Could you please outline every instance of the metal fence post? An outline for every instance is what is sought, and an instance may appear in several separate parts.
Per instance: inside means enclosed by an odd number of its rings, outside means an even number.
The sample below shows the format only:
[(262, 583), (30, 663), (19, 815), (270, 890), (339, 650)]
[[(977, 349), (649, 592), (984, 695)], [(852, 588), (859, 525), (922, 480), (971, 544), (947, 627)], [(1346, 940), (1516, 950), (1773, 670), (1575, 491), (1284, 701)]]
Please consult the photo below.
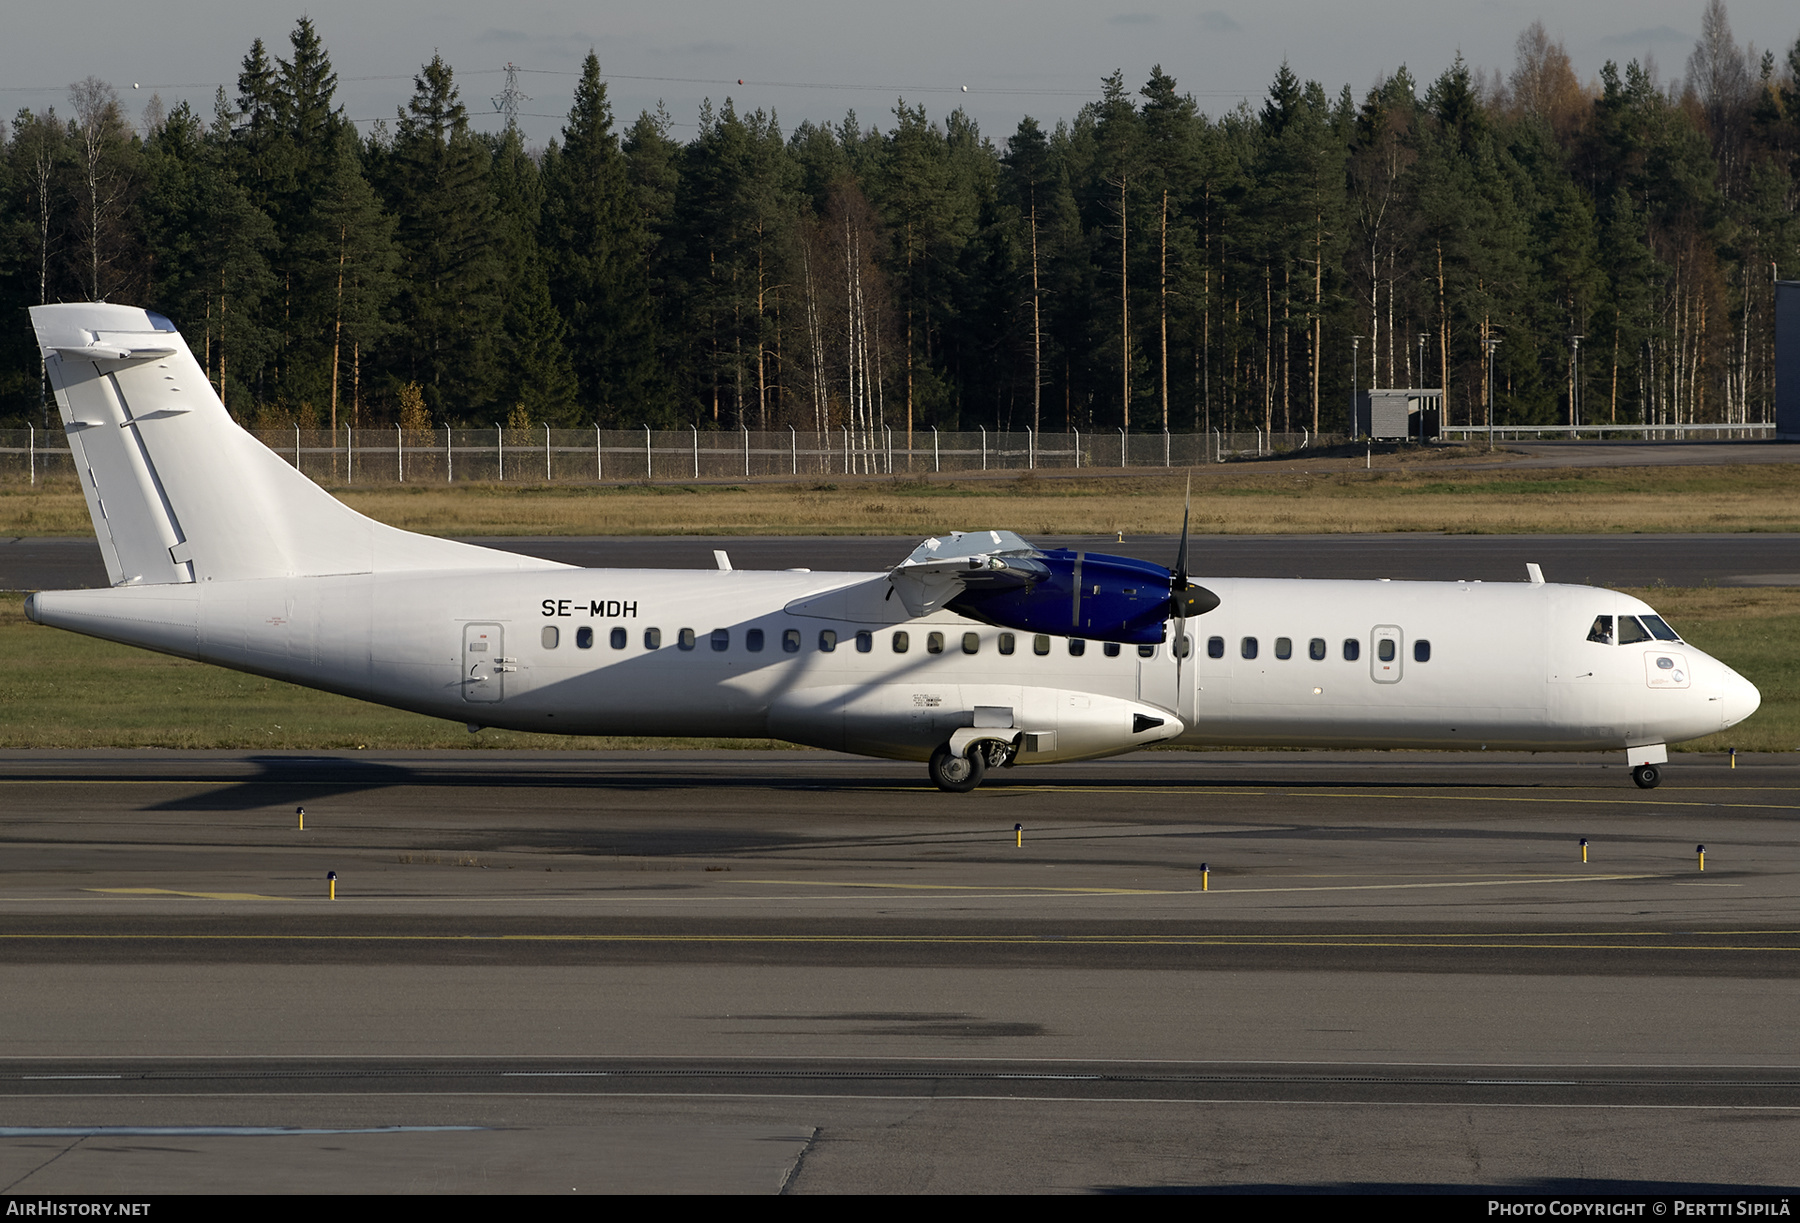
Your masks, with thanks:
[(35, 428), (28, 423), (28, 443), (30, 484), (35, 486)]
[(698, 480), (700, 474), (699, 465), (697, 424), (691, 424), (690, 427), (693, 431), (692, 450), (692, 466), (694, 479)]
[(552, 482), (550, 426), (546, 423), (544, 427), (545, 432), (546, 483)]
[(504, 482), (504, 444), (503, 427), (496, 425), (498, 477), (499, 482)]
[(604, 480), (603, 467), (602, 440), (600, 427), (596, 424), (595, 428), (596, 442), (596, 481)]
[(645, 428), (646, 442), (646, 482), (653, 480), (653, 466), (651, 432), (650, 428), (647, 424)]
[(1080, 468), (1081, 457), (1080, 442), (1080, 436), (1078, 428), (1073, 430), (1074, 442), (1074, 465), (1076, 469)]
[(794, 426), (790, 425), (791, 460), (792, 464), (792, 474), (797, 475), (798, 468), (797, 459), (797, 430)]
[(1128, 467), (1128, 440), (1124, 427), (1119, 427), (1118, 431), (1120, 435), (1120, 468)]
[(1027, 426), (1028, 470), (1035, 470), (1035, 440), (1034, 433), (1031, 427)]
[(446, 483), (453, 483), (453, 455), (452, 432), (450, 425), (446, 425)]
[(933, 438), (934, 472), (941, 472), (941, 463), (939, 441), (939, 431), (937, 426), (933, 425), (932, 428)]
[(851, 448), (850, 431), (846, 425), (844, 428), (845, 443), (844, 458), (844, 473), (849, 474), (851, 470), (851, 459), (850, 452)]
[(744, 436), (744, 473), (747, 479), (751, 474), (751, 441), (750, 432), (746, 426), (741, 426)]
[(397, 479), (399, 483), (404, 483), (403, 452), (403, 434), (402, 427), (396, 424), (396, 451)]
[(978, 426), (981, 434), (982, 462), (982, 470), (985, 472), (988, 466), (987, 449), (987, 436), (984, 425)]
[(883, 425), (886, 436), (887, 466), (887, 474), (893, 475), (893, 436), (891, 427)]

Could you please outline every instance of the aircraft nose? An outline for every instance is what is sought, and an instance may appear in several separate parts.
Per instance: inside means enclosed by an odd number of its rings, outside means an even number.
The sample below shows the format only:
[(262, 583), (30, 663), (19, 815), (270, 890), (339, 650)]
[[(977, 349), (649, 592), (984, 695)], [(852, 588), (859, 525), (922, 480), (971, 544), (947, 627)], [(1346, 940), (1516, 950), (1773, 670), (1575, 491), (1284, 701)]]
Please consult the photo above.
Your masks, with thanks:
[(1761, 694), (1755, 685), (1727, 666), (1721, 687), (1722, 705), (1722, 728), (1728, 728), (1745, 720), (1761, 706)]

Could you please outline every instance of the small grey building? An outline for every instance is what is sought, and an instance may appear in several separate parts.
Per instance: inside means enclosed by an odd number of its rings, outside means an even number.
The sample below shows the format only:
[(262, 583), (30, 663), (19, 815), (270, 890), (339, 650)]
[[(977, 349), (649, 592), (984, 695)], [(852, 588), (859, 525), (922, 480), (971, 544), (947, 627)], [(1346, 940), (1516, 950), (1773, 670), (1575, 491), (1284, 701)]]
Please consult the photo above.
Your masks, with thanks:
[(1356, 394), (1354, 434), (1378, 440), (1402, 440), (1425, 441), (1439, 436), (1443, 395), (1442, 389), (1400, 388), (1373, 388)]

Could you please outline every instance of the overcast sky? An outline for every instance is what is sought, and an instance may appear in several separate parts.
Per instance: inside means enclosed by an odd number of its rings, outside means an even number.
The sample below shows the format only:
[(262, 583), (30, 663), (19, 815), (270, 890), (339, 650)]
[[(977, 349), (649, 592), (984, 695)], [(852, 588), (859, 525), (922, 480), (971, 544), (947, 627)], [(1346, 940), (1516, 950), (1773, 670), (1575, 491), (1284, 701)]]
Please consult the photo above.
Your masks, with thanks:
[[(237, 68), (255, 37), (283, 56), (297, 16), (311, 14), (340, 77), (338, 99), (363, 130), (404, 103), (419, 65), (438, 50), (455, 70), (465, 104), (483, 131), (500, 127), (490, 98), (502, 91), (508, 61), (520, 68), (521, 122), (533, 144), (558, 134), (580, 63), (591, 47), (599, 56), (619, 126), (664, 100), (679, 140), (691, 136), (701, 99), (733, 97), (741, 111), (772, 107), (787, 132), (804, 119), (835, 122), (853, 107), (864, 125), (888, 126), (898, 96), (938, 117), (961, 105), (999, 142), (1029, 113), (1049, 128), (1097, 96), (1102, 78), (1117, 68), (1135, 91), (1158, 63), (1211, 114), (1260, 98), (1282, 60), (1335, 94), (1347, 82), (1357, 96), (1403, 62), (1424, 82), (1444, 71), (1459, 50), (1472, 66), (1506, 72), (1518, 33), (1537, 18), (1564, 43), (1583, 79), (1594, 77), (1605, 60), (1656, 57), (1664, 80), (1679, 77), (1698, 33), (1703, 0), (1563, 0), (1553, 6), (1512, 0), (1256, 0), (1200, 0), (1191, 6), (1147, 0), (914, 0), (876, 4), (855, 0), (772, 0), (751, 4), (701, 0), (527, 0), (507, 5), (441, 0), (399, 5), (323, 0), (304, 6), (244, 0), (166, 0), (154, 6), (110, 0), (64, 5), (18, 0), (9, 7), (0, 44), (0, 114), (67, 104), (68, 83), (93, 75), (114, 83), (135, 118), (154, 91), (169, 105), (185, 99), (209, 117), (215, 86), (234, 92)], [(1800, 35), (1800, 7), (1791, 0), (1729, 0), (1735, 38), (1782, 58)]]

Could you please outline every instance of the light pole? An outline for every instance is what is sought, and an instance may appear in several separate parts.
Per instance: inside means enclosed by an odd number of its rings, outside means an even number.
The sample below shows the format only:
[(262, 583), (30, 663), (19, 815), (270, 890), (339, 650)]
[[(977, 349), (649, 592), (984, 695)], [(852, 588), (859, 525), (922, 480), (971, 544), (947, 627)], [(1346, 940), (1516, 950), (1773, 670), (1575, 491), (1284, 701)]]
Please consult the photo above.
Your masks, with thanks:
[(1570, 421), (1572, 437), (1581, 420), (1580, 403), (1580, 364), (1579, 359), (1580, 345), (1585, 336), (1579, 334), (1571, 336), (1570, 393)]
[(1504, 341), (1496, 337), (1489, 337), (1485, 341), (1487, 360), (1487, 424), (1488, 448), (1491, 452), (1494, 448), (1494, 350)]

